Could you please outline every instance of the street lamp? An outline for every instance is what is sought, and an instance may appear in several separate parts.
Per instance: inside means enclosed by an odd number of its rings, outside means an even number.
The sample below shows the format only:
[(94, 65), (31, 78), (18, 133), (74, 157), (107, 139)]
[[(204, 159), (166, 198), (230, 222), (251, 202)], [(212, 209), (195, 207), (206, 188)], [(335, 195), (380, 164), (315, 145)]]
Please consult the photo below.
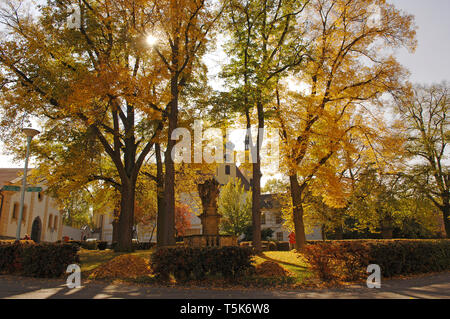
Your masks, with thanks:
[(29, 157), (31, 140), (33, 139), (33, 137), (40, 133), (38, 130), (30, 128), (25, 128), (24, 127), (23, 132), (27, 137), (27, 146), (24, 171), (22, 185), (20, 203), (19, 217), (16, 235), (16, 240), (20, 240), (21, 225), (23, 216), (24, 204), (25, 191), (26, 185), (28, 166), (28, 161)]

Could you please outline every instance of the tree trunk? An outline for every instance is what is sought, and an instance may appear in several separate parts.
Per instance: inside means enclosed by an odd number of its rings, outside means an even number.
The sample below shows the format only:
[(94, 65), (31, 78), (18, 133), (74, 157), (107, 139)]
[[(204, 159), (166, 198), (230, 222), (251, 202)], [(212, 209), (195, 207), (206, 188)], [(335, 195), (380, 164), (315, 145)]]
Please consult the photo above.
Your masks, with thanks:
[(342, 240), (343, 238), (343, 227), (341, 226), (337, 226), (339, 227), (336, 227), (334, 231), (335, 233), (336, 240)]
[(157, 246), (163, 246), (167, 242), (164, 230), (166, 229), (165, 222), (165, 213), (164, 190), (164, 181), (162, 164), (161, 149), (160, 144), (156, 143), (155, 146), (155, 152), (157, 168), (156, 182), (157, 186), (157, 227), (156, 225), (157, 232)]
[(112, 234), (112, 243), (115, 243), (117, 246), (118, 239), (119, 237), (118, 222), (120, 214), (119, 215), (120, 209), (119, 207), (118, 207), (114, 209), (113, 216), (114, 214), (113, 218), (112, 227), (113, 227)]
[(306, 243), (306, 239), (304, 223), (303, 218), (303, 211), (302, 198), (303, 188), (298, 184), (297, 174), (289, 176), (290, 180), (291, 194), (293, 209), (293, 218), (296, 243), (294, 248), (298, 250), (304, 247)]
[(322, 240), (325, 241), (327, 240), (326, 236), (325, 225), (322, 225), (321, 228), (321, 232)]
[(260, 208), (261, 178), (261, 169), (260, 146), (262, 145), (264, 124), (264, 110), (263, 108), (261, 92), (259, 90), (258, 93), (257, 109), (258, 117), (258, 128), (256, 146), (256, 162), (253, 163), (253, 174), (252, 197), (252, 222), (253, 226), (252, 245), (257, 251), (262, 251), (261, 234), (261, 212)]
[(393, 237), (393, 229), (388, 227), (384, 228), (382, 228), (381, 232), (383, 240), (384, 239), (392, 239)]
[(448, 203), (444, 205), (442, 212), (443, 213), (444, 225), (446, 233), (446, 238), (450, 239), (450, 204)]
[(381, 227), (381, 234), (383, 239), (392, 239), (393, 237), (393, 221), (392, 217), (388, 216), (387, 216), (382, 220)]
[(253, 163), (253, 174), (252, 197), (252, 246), (258, 251), (262, 251), (261, 234), (261, 222), (260, 199), (260, 163)]
[(172, 99), (168, 118), (169, 122), (167, 148), (165, 154), (165, 167), (164, 190), (165, 211), (164, 236), (162, 246), (172, 246), (176, 244), (175, 233), (175, 166), (172, 157), (172, 150), (175, 144), (175, 141), (171, 139), (172, 132), (177, 128), (178, 110), (178, 75), (173, 75), (171, 81), (171, 89)]
[(120, 203), (121, 211), (118, 223), (118, 241), (114, 251), (125, 252), (129, 252), (133, 250), (132, 244), (134, 217), (135, 193), (135, 188), (134, 183), (122, 183), (121, 201), (121, 205)]

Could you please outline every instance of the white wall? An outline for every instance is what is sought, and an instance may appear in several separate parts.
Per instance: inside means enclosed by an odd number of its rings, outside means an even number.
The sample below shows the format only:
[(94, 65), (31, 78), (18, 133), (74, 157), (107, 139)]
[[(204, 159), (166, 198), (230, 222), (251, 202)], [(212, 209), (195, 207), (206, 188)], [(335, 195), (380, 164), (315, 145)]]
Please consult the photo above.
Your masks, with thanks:
[[(41, 242), (53, 242), (61, 240), (61, 234), (62, 220), (60, 212), (54, 200), (43, 193), (41, 193), (41, 198), (38, 197), (38, 193), (34, 192), (25, 192), (24, 205), (26, 206), (25, 219), (23, 223), (22, 221), (20, 236), (22, 238), (27, 234), (31, 236), (31, 230), (34, 220), (39, 217), (41, 224)], [(17, 217), (16, 219), (11, 218), (15, 202), (19, 207), (20, 199), (20, 192), (15, 192), (11, 195), (9, 209), (9, 217), (7, 221), (6, 234), (1, 235), (15, 238), (17, 229), (17, 222), (19, 215), (19, 208), (16, 213)], [(52, 216), (51, 224), (49, 222), (49, 217)], [(57, 218), (56, 223), (55, 222), (55, 217)]]

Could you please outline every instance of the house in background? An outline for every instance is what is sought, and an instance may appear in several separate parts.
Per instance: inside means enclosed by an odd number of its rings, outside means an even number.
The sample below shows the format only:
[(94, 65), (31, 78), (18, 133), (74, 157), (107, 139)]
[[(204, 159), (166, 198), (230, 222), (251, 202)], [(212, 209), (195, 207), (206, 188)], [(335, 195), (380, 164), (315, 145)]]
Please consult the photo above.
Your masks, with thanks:
[(112, 243), (113, 235), (113, 214), (94, 213), (93, 222), (94, 228), (91, 233), (87, 235), (87, 238), (95, 238), (101, 241), (107, 241), (108, 243)]
[[(20, 237), (22, 238), (27, 234), (37, 242), (55, 242), (62, 239), (62, 215), (57, 205), (55, 200), (45, 194), (42, 190), (41, 192), (25, 192), (24, 207)], [(20, 192), (1, 190), (0, 193), (0, 239), (15, 239), (18, 224), (20, 205)], [(0, 168), (0, 189), (6, 186), (21, 186), (23, 169), (15, 168)], [(38, 184), (29, 186), (35, 186), (40, 187), (45, 191), (45, 180)], [(27, 172), (30, 176), (31, 169)]]
[[(282, 217), (282, 207), (278, 199), (276, 194), (261, 194), (261, 229), (267, 229), (269, 228), (273, 230), (272, 239), (278, 241), (289, 241), (289, 236), (290, 232), (284, 225), (284, 220)], [(313, 227), (313, 233), (306, 233), (306, 240), (322, 240), (322, 234), (321, 227), (317, 226), (318, 227)]]

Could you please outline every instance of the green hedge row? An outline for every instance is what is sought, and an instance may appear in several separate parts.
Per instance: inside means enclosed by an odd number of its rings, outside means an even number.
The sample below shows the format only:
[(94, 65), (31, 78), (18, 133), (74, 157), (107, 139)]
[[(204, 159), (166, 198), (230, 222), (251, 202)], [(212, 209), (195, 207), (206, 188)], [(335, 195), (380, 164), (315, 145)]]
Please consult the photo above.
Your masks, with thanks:
[(54, 278), (59, 277), (65, 273), (68, 265), (76, 263), (79, 263), (78, 246), (71, 244), (53, 244), (47, 243), (43, 244), (25, 243), (22, 242), (18, 243), (0, 243), (0, 273), (5, 273), (22, 275), (36, 277)]
[(332, 281), (336, 280), (347, 281), (352, 281), (361, 280), (368, 277), (366, 270), (368, 265), (373, 264), (378, 264), (381, 269), (383, 277), (444, 271), (450, 270), (450, 240), (367, 240), (345, 241), (316, 242), (312, 244), (308, 244), (301, 252), (313, 271), (324, 281)]
[(133, 249), (138, 250), (149, 250), (155, 247), (156, 247), (156, 243), (146, 242), (140, 242), (138, 243), (133, 243)]
[[(71, 240), (67, 242), (69, 244), (73, 244), (78, 246), (84, 249), (91, 250), (104, 250), (107, 248), (108, 244), (108, 242), (104, 241), (77, 241)], [(59, 244), (62, 241), (58, 241)]]
[(203, 248), (177, 247), (175, 248), (160, 248), (152, 254), (151, 262), (153, 270), (159, 279), (164, 280), (168, 280), (172, 274), (177, 281), (186, 281), (190, 279), (194, 279), (198, 280), (203, 279), (208, 275), (221, 275), (225, 278), (229, 279), (238, 277), (245, 274), (253, 268), (252, 262), (253, 250), (248, 247), (235, 247)]
[[(285, 241), (262, 241), (262, 250), (265, 251), (290, 251), (290, 246), (289, 242)], [(250, 247), (252, 246), (252, 242), (250, 241), (244, 241), (240, 242), (240, 247)]]

